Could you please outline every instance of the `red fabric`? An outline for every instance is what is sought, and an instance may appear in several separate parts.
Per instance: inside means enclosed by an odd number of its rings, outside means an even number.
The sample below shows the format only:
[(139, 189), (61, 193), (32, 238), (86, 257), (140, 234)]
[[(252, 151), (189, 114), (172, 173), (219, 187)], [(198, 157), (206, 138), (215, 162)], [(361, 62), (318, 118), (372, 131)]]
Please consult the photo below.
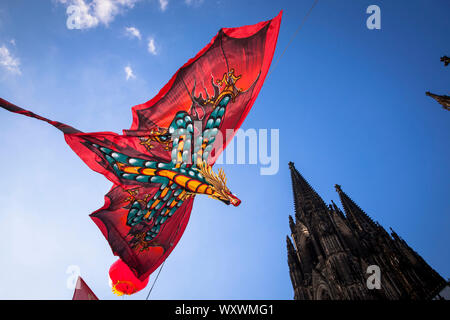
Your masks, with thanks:
[[(122, 204), (129, 195), (123, 188), (115, 185), (105, 197), (105, 205), (100, 209), (90, 215), (108, 241), (115, 255), (117, 255), (126, 263), (139, 279), (144, 280), (165, 260), (175, 247), (182, 235), (188, 223), (193, 203), (193, 198), (188, 199), (164, 225), (157, 237), (153, 240), (154, 245), (143, 251), (138, 248), (132, 248), (129, 243), (128, 231), (131, 229), (125, 223), (128, 212), (128, 209), (123, 208)], [(148, 192), (153, 195), (157, 187), (142, 190), (142, 195)]]
[(85, 282), (79, 275), (77, 281), (72, 300), (99, 300), (97, 297)]
[[(253, 25), (235, 28), (222, 28), (214, 38), (199, 53), (180, 68), (154, 98), (142, 104), (132, 107), (133, 120), (130, 130), (124, 130), (124, 134), (130, 134), (147, 131), (156, 125), (160, 127), (167, 127), (172, 120), (175, 113), (181, 110), (188, 111), (191, 105), (191, 99), (188, 91), (192, 90), (195, 82), (196, 89), (193, 95), (197, 96), (201, 93), (205, 97), (205, 88), (210, 95), (214, 92), (211, 83), (211, 74), (216, 81), (221, 78), (223, 74), (233, 68), (236, 75), (242, 75), (236, 86), (248, 91), (238, 96), (231, 110), (227, 109), (227, 116), (220, 129), (224, 138), (223, 150), (233, 137), (226, 138), (225, 130), (231, 128), (236, 131), (241, 125), (250, 110), (260, 91), (270, 66), (276, 46), (282, 15), (282, 11), (274, 19)], [(214, 154), (213, 164), (220, 152)], [(206, 120), (211, 109), (203, 119)]]
[[(170, 151), (157, 142), (149, 149), (144, 146), (140, 137), (150, 135), (151, 130), (157, 128), (167, 128), (178, 111), (193, 112), (193, 98), (213, 96), (215, 92), (212, 81), (221, 80), (224, 74), (234, 69), (234, 76), (242, 76), (236, 83), (236, 87), (242, 89), (234, 101), (229, 103), (220, 127), (224, 139), (222, 143), (224, 149), (232, 137), (226, 137), (226, 129), (237, 130), (250, 110), (263, 84), (273, 57), (280, 25), (282, 12), (274, 19), (253, 25), (236, 28), (225, 28), (220, 30), (210, 43), (178, 70), (170, 80), (153, 99), (132, 108), (133, 122), (130, 130), (124, 130), (122, 135), (110, 132), (83, 133), (69, 126), (43, 118), (0, 99), (0, 106), (10, 111), (37, 118), (48, 122), (64, 132), (66, 142), (91, 169), (102, 174), (114, 184), (106, 196), (104, 206), (90, 215), (107, 240), (114, 254), (120, 257), (141, 281), (146, 279), (168, 256), (181, 238), (189, 219), (193, 203), (193, 197), (185, 200), (178, 210), (164, 224), (158, 234), (151, 242), (151, 246), (144, 250), (131, 246), (129, 235), (131, 228), (125, 224), (132, 198), (144, 201), (155, 194), (159, 185), (149, 183), (145, 185), (132, 181), (119, 178), (100, 152), (91, 144), (97, 144), (132, 157), (137, 157), (153, 161), (170, 162)], [(209, 105), (203, 110), (195, 109), (204, 125), (213, 108)], [(210, 156), (209, 163), (214, 164), (222, 149)], [(215, 146), (221, 142), (216, 138)]]

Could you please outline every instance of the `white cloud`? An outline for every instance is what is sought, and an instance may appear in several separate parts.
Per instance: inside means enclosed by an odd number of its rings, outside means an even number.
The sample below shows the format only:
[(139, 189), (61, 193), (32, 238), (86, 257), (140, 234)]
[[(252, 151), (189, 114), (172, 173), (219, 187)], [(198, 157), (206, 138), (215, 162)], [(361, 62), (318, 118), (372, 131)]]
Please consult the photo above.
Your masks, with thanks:
[(67, 10), (66, 12), (68, 16), (66, 24), (69, 29), (86, 29), (95, 27), (101, 24), (108, 26), (118, 14), (123, 14), (128, 9), (133, 8), (135, 4), (142, 0), (55, 0), (67, 6)]
[(11, 39), (9, 42), (14, 46), (16, 45), (16, 40), (15, 39)]
[(2, 66), (11, 73), (20, 75), (21, 73), (20, 66), (20, 62), (18, 58), (13, 57), (8, 49), (4, 44), (0, 49), (0, 66)]
[(167, 0), (159, 0), (160, 7), (162, 11), (165, 11), (168, 5), (169, 1)]
[(156, 55), (157, 53), (154, 39), (150, 37), (149, 39), (148, 37), (148, 50), (151, 54)]
[(203, 3), (204, 0), (185, 0), (185, 4), (189, 6), (197, 6)]
[(126, 34), (131, 38), (135, 37), (139, 39), (140, 40), (141, 38), (141, 34), (139, 30), (137, 28), (133, 27), (126, 27), (125, 30), (126, 30)]
[(124, 69), (124, 70), (126, 74), (126, 80), (133, 79), (136, 77), (133, 72), (132, 68), (130, 66), (126, 66)]

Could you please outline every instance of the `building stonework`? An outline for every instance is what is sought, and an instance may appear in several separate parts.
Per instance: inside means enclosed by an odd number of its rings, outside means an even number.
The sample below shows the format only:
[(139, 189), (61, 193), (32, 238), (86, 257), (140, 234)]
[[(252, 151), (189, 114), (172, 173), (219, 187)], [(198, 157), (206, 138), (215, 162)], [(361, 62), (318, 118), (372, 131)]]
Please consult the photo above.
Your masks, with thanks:
[[(345, 215), (334, 202), (328, 206), (290, 162), (289, 167), (291, 172), (295, 209), (295, 218), (288, 216), (292, 236), (287, 238), (287, 250), (291, 281), (294, 289), (294, 299), (299, 300), (386, 300), (409, 299), (417, 300), (432, 299), (447, 285), (446, 281), (434, 270), (402, 239), (392, 229), (390, 234), (379, 224), (375, 222), (343, 191), (339, 185), (335, 186), (340, 198)], [(370, 274), (367, 273), (368, 267), (375, 265), (380, 269), (380, 289), (369, 289), (367, 284)]]
[(426, 95), (431, 97), (441, 104), (444, 109), (450, 111), (450, 96), (444, 95), (440, 95), (434, 94), (430, 92), (426, 92)]

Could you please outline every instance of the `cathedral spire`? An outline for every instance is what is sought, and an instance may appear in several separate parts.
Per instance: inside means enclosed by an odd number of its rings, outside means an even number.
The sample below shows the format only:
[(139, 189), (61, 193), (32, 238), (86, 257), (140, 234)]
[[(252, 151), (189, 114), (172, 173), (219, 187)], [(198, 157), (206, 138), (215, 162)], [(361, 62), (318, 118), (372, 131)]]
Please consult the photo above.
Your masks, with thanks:
[(369, 232), (367, 231), (372, 230), (377, 229), (377, 225), (351, 198), (344, 192), (343, 192), (340, 185), (336, 184), (335, 188), (338, 193), (343, 207), (346, 214), (347, 219), (353, 224), (361, 231)]
[[(302, 300), (345, 299), (355, 300), (378, 299), (384, 300), (415, 299), (421, 300), (434, 298), (448, 284), (438, 273), (429, 266), (424, 259), (391, 229), (391, 236), (379, 224), (375, 222), (349, 197), (344, 193), (339, 185), (334, 186), (338, 192), (344, 211), (340, 210), (334, 202), (328, 207), (314, 190), (295, 168), (291, 161), (289, 165), (291, 174), (295, 206), (295, 218), (289, 215), (289, 223), (292, 234), (286, 237), (287, 255), (290, 276), (294, 292), (294, 299)], [(369, 289), (366, 283), (368, 266), (378, 265), (382, 271), (381, 288), (376, 290)]]
[(450, 111), (450, 96), (444, 95), (440, 95), (434, 94), (428, 91), (427, 90), (426, 95), (431, 97), (441, 104), (443, 108)]
[(337, 205), (335, 204), (333, 200), (331, 200), (333, 212), (336, 212), (334, 213), (338, 214), (341, 219), (345, 220), (345, 216), (344, 215)]
[(306, 214), (309, 218), (311, 216), (312, 212), (320, 208), (327, 210), (327, 206), (323, 200), (303, 177), (298, 171), (295, 167), (293, 162), (289, 162), (289, 166), (291, 173), (292, 184), (294, 197), (294, 202), (296, 214), (296, 217), (304, 219)]

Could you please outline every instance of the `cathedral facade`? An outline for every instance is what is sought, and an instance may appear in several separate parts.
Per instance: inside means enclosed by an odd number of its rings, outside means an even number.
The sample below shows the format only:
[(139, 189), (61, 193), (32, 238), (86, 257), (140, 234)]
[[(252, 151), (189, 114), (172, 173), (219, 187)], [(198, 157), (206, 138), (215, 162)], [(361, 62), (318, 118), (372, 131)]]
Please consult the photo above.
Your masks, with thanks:
[(417, 300), (436, 299), (448, 283), (417, 253), (401, 238), (392, 229), (390, 234), (379, 224), (375, 222), (336, 184), (335, 188), (339, 195), (344, 212), (343, 213), (334, 202), (328, 206), (290, 162), (289, 166), (291, 173), (295, 210), (295, 218), (288, 216), (292, 236), (287, 238), (287, 250), (290, 275), (294, 291), (294, 299), (299, 300), (389, 300), (408, 299)]

